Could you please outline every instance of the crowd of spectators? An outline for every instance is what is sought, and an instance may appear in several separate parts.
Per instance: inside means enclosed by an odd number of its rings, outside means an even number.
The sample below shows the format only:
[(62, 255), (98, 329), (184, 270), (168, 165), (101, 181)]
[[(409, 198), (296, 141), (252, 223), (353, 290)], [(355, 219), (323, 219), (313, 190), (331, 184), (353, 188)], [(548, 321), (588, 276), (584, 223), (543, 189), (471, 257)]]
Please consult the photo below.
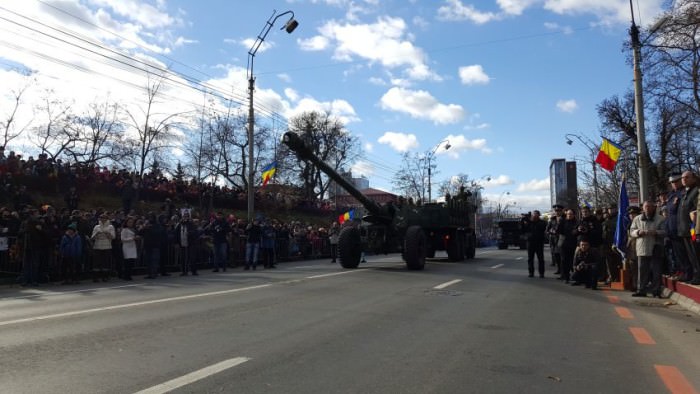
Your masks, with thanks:
[[(158, 171), (153, 171), (141, 177), (128, 171), (95, 166), (70, 164), (41, 155), (24, 159), (12, 152), (6, 155), (0, 148), (0, 273), (17, 273), (21, 284), (29, 286), (43, 282), (60, 280), (71, 284), (81, 279), (106, 280), (116, 276), (129, 281), (135, 272), (153, 278), (175, 271), (183, 275), (197, 274), (197, 270), (209, 268), (223, 270), (252, 262), (246, 256), (246, 248), (253, 224), (234, 216), (233, 208), (243, 209), (247, 206), (246, 193), (223, 186), (167, 178)], [(255, 264), (259, 259), (264, 268), (274, 268), (276, 262), (301, 257), (305, 258), (330, 256), (331, 250), (327, 226), (293, 220), (285, 221), (266, 217), (262, 212), (282, 209), (330, 214), (331, 207), (300, 203), (295, 197), (282, 192), (256, 194), (257, 219), (261, 237), (256, 249)], [(107, 209), (87, 206), (81, 199), (81, 191), (88, 187), (97, 194), (106, 193), (120, 195), (121, 209)], [(63, 198), (54, 198), (53, 205), (38, 200), (33, 190), (40, 190), (42, 195), (52, 194)], [(143, 212), (135, 202), (145, 200), (160, 207)]]

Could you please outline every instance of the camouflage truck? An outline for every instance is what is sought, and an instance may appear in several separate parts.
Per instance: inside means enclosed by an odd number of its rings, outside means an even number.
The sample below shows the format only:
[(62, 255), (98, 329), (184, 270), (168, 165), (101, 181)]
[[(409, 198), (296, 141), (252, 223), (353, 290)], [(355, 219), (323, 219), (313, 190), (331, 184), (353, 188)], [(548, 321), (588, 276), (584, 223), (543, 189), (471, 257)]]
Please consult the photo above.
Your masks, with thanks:
[(313, 153), (298, 135), (288, 131), (283, 137), (283, 143), (302, 160), (309, 161), (361, 203), (367, 212), (359, 225), (344, 226), (339, 234), (338, 253), (340, 264), (345, 268), (355, 268), (360, 264), (362, 252), (387, 253), (401, 253), (408, 269), (419, 270), (424, 269), (426, 257), (434, 257), (436, 251), (445, 250), (450, 261), (462, 261), (475, 257), (476, 239), (473, 222), (475, 207), (468, 195), (457, 196), (444, 203), (431, 203), (420, 206), (404, 203), (390, 203), (380, 205), (367, 197)]

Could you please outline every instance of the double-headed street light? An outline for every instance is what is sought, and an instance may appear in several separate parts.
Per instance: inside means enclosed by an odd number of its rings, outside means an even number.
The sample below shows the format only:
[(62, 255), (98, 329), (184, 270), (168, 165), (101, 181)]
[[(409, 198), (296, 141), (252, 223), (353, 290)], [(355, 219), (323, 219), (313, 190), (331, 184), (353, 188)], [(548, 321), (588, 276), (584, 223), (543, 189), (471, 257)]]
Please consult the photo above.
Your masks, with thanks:
[(589, 149), (591, 156), (590, 160), (591, 162), (593, 173), (594, 202), (595, 208), (599, 207), (599, 195), (597, 177), (597, 168), (594, 156), (596, 151), (599, 150), (591, 140), (586, 138), (586, 140), (581, 136), (577, 134), (572, 134), (570, 133), (565, 135), (567, 145), (572, 145), (573, 143), (572, 137), (576, 139)]
[(254, 209), (254, 177), (255, 173), (254, 168), (254, 97), (255, 79), (253, 71), (254, 58), (258, 50), (264, 41), (267, 35), (277, 19), (285, 15), (290, 14), (290, 18), (280, 30), (284, 30), (291, 34), (297, 28), (299, 23), (294, 18), (294, 13), (290, 10), (277, 15), (275, 10), (272, 15), (268, 20), (248, 52), (248, 59), (247, 76), (249, 84), (249, 105), (248, 130), (248, 192), (247, 217), (249, 222), (253, 221)]
[(432, 157), (433, 157), (440, 146), (445, 142), (444, 149), (446, 150), (450, 149), (451, 145), (450, 146), (449, 140), (445, 139), (437, 144), (427, 156), (428, 166), (428, 202), (432, 202), (431, 189), (431, 175), (432, 171), (431, 164)]

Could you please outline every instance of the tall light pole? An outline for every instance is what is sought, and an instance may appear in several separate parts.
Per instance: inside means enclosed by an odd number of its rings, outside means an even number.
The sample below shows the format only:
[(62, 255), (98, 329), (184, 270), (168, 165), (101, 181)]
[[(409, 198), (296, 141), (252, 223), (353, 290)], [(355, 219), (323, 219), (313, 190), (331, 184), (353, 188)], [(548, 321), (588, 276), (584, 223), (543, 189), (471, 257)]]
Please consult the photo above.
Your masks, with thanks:
[(571, 133), (565, 135), (567, 145), (572, 145), (573, 141), (570, 137), (576, 138), (578, 140), (585, 146), (588, 148), (591, 154), (590, 160), (591, 162), (593, 173), (594, 202), (595, 207), (598, 208), (599, 206), (599, 195), (597, 177), (597, 168), (594, 157), (595, 153), (600, 148), (595, 148), (595, 146), (589, 139), (587, 143), (580, 135), (576, 134), (569, 134)]
[[(630, 34), (633, 53), (633, 63), (635, 104), (637, 139), (638, 160), (639, 174), (639, 182), (640, 204), (647, 200), (649, 196), (648, 183), (649, 158), (646, 144), (644, 118), (643, 85), (641, 67), (641, 48), (643, 44), (640, 40), (639, 30), (635, 22), (634, 16), (633, 1), (630, 0), (631, 18), (631, 23)], [(654, 33), (669, 19), (668, 14), (655, 23), (650, 29), (647, 39)]]
[(431, 165), (431, 161), (437, 150), (444, 142), (445, 144), (444, 150), (449, 150), (451, 146), (449, 140), (445, 139), (447, 140), (440, 141), (432, 150), (427, 156), (428, 164), (428, 202), (432, 202), (431, 189), (431, 176), (432, 170)]
[(247, 209), (247, 218), (250, 223), (253, 219), (254, 213), (254, 177), (255, 173), (254, 168), (254, 100), (255, 79), (253, 70), (254, 58), (260, 46), (261, 46), (270, 30), (278, 18), (291, 13), (290, 18), (280, 30), (285, 30), (290, 34), (295, 30), (299, 23), (294, 18), (294, 13), (290, 10), (277, 15), (275, 10), (272, 15), (268, 20), (248, 52), (248, 63), (247, 72), (249, 96), (248, 137), (248, 191), (247, 196), (248, 200)]

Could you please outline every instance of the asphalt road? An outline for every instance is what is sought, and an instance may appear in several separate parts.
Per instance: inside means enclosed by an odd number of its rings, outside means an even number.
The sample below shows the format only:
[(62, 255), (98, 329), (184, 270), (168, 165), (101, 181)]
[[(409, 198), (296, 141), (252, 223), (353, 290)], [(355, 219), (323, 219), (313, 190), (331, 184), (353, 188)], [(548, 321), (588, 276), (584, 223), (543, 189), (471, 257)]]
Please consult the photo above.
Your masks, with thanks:
[(170, 277), (144, 281), (42, 287), (37, 289), (0, 288), (0, 392), (5, 393), (266, 393), (638, 393), (697, 392), (700, 384), (700, 317), (662, 300), (632, 298), (627, 292), (595, 291), (565, 285), (548, 271), (546, 278), (528, 278), (524, 252), (517, 250), (478, 249), (476, 259), (465, 263), (450, 263), (442, 259), (430, 260), (423, 271), (407, 271), (397, 255), (371, 257), (356, 270), (345, 270), (325, 260), (283, 263), (275, 270), (245, 271), (238, 269), (216, 274), (202, 269), (200, 277)]

